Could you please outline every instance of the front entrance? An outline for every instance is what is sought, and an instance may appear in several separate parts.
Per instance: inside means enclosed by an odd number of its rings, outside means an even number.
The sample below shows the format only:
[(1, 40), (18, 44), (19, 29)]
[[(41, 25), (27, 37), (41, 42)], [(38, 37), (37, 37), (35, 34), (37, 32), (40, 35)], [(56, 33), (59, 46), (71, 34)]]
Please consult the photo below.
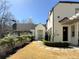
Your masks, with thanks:
[(68, 27), (63, 27), (63, 41), (68, 41)]
[(38, 30), (38, 38), (39, 40), (43, 39), (43, 30)]

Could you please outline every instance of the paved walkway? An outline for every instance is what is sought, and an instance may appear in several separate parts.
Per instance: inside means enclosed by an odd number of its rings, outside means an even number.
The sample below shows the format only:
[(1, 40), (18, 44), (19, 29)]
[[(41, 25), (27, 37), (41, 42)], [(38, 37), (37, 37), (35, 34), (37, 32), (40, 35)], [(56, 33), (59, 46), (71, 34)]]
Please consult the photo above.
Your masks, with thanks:
[(22, 49), (21, 49), (18, 51), (16, 51), (18, 52), (6, 59), (79, 59), (79, 48), (69, 49), (58, 48), (48, 47), (44, 45), (43, 44), (41, 41), (35, 41), (31, 43)]

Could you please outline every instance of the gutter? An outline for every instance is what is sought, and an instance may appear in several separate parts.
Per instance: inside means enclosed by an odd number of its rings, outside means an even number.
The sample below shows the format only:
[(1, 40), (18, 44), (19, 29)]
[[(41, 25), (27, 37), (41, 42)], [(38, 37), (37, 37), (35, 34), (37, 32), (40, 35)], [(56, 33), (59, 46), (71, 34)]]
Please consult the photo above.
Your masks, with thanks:
[(54, 8), (53, 11), (53, 36), (52, 40), (54, 43)]

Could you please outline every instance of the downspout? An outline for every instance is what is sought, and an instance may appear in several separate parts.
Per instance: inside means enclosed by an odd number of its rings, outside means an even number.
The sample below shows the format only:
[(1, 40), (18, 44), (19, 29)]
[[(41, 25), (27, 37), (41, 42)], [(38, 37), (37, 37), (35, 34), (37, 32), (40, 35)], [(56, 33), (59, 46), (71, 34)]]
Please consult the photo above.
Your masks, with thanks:
[(54, 8), (53, 11), (53, 36), (52, 40), (54, 43)]

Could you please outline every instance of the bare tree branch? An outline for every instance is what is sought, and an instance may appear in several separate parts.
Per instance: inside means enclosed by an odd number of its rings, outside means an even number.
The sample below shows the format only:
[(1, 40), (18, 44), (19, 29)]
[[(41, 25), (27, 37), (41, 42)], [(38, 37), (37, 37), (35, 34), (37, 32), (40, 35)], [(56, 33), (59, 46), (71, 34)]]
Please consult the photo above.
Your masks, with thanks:
[(6, 28), (6, 27), (11, 28), (7, 30), (9, 30), (11, 29), (13, 23), (14, 23), (15, 19), (11, 12), (9, 12), (8, 8), (9, 10), (9, 7), (6, 0), (0, 0), (0, 26), (2, 30), (1, 31), (1, 32), (5, 32), (7, 29)]

